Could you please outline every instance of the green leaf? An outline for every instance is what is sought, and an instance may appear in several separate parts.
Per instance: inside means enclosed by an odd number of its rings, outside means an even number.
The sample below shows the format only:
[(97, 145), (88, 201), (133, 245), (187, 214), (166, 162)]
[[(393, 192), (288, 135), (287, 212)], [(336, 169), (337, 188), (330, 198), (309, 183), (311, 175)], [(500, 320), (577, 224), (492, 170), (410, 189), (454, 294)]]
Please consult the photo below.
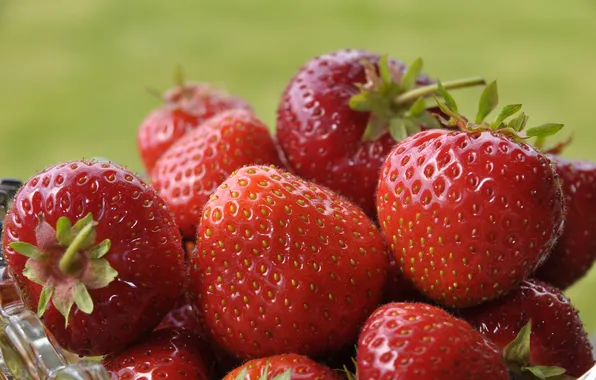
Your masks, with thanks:
[(53, 303), (56, 308), (65, 319), (65, 328), (68, 327), (69, 314), (74, 304), (74, 300), (72, 295), (72, 291), (68, 292), (63, 293), (59, 292), (54, 292)]
[(554, 366), (529, 366), (525, 367), (522, 367), (522, 371), (530, 372), (539, 379), (550, 379), (562, 375), (567, 371), (563, 368)]
[(487, 116), (495, 109), (498, 103), (498, 99), (497, 82), (493, 81), (486, 86), (481, 96), (479, 103), (478, 111), (475, 122), (478, 124), (482, 123)]
[[(85, 217), (81, 219), (76, 222), (72, 229), (72, 239), (74, 240), (79, 233), (88, 225), (90, 224), (94, 225), (95, 223), (92, 213), (88, 213)], [(78, 249), (87, 249), (92, 246), (95, 240), (95, 233), (93, 229), (92, 233), (88, 234), (84, 240), (80, 244)]]
[(521, 366), (528, 366), (530, 363), (530, 347), (531, 325), (531, 319), (519, 332), (517, 336), (506, 346), (503, 352), (503, 355), (506, 362), (511, 362), (519, 364)]
[(107, 286), (118, 276), (118, 272), (111, 267), (109, 262), (105, 259), (91, 259), (85, 272), (81, 280), (87, 289), (99, 289)]
[(110, 239), (104, 239), (102, 242), (97, 245), (92, 247), (89, 251), (89, 257), (92, 259), (97, 259), (101, 258), (106, 254), (108, 253), (111, 247), (111, 243)]
[(346, 365), (343, 366), (343, 371), (348, 380), (357, 380), (357, 377), (348, 369)]
[(437, 102), (438, 107), (447, 115), (453, 118), (458, 119), (459, 117), (456, 113), (451, 110), (447, 105), (441, 102), (435, 97), (434, 97), (436, 102)]
[(352, 96), (349, 101), (349, 106), (352, 110), (362, 112), (367, 112), (371, 111), (373, 107), (370, 97), (365, 93), (359, 93)]
[(61, 246), (68, 246), (72, 241), (72, 225), (68, 217), (63, 216), (58, 219), (56, 226), (56, 237)]
[(526, 130), (526, 137), (544, 137), (554, 135), (562, 129), (564, 125), (556, 123), (547, 123), (536, 127), (530, 128)]
[(43, 287), (40, 296), (38, 304), (37, 317), (41, 318), (47, 309), (49, 302), (53, 295), (54, 291), (54, 286), (52, 283), (48, 283), (47, 285)]
[(410, 116), (414, 117), (419, 116), (424, 113), (427, 107), (426, 106), (426, 101), (425, 99), (421, 97), (422, 98), (418, 98), (415, 102), (410, 108), (408, 112)]
[(413, 135), (421, 131), (420, 125), (413, 120), (408, 118), (409, 119), (404, 119), (405, 126), (406, 132), (408, 136)]
[(421, 72), (423, 67), (423, 62), (421, 58), (418, 58), (408, 67), (401, 80), (401, 87), (404, 92), (409, 90), (414, 87)]
[(13, 242), (9, 244), (9, 247), (17, 252), (22, 255), (30, 258), (35, 260), (39, 260), (43, 257), (43, 252), (41, 251), (35, 246), (29, 243), (16, 241), (18, 242)]
[(247, 367), (244, 367), (238, 375), (236, 376), (235, 380), (245, 380), (247, 373)]
[(380, 76), (382, 80), (385, 84), (389, 84), (393, 82), (393, 79), (391, 73), (389, 69), (388, 58), (388, 56), (389, 55), (385, 54), (380, 57), (379, 62), (379, 70)]
[(515, 118), (511, 120), (508, 124), (509, 127), (518, 132), (522, 131), (524, 129), (527, 122), (529, 118), (525, 113), (521, 112)]
[(440, 81), (437, 81), (439, 94), (444, 98), (445, 102), (445, 103), (453, 112), (457, 113), (458, 111), (458, 107), (453, 97), (449, 94)]
[(513, 105), (508, 105), (504, 107), (499, 115), (491, 125), (491, 129), (495, 129), (505, 120), (516, 113), (521, 110), (522, 106), (521, 104), (511, 104)]
[(385, 133), (386, 133), (388, 127), (388, 123), (385, 119), (377, 117), (375, 114), (371, 114), (367, 127), (363, 135), (362, 141), (372, 141), (377, 139)]
[(73, 288), (73, 295), (74, 301), (78, 308), (83, 312), (87, 314), (91, 314), (94, 308), (93, 301), (85, 285), (81, 282), (77, 282)]
[(277, 376), (273, 379), (271, 380), (291, 380), (292, 369), (288, 369), (287, 370)]
[(402, 118), (396, 118), (391, 120), (389, 127), (389, 131), (392, 137), (395, 141), (401, 141), (407, 137), (408, 133), (406, 129), (405, 120)]
[(429, 112), (423, 112), (422, 114), (416, 117), (415, 117), (411, 119), (419, 125), (423, 125), (427, 127), (427, 128), (438, 129), (442, 128), (442, 126), (439, 121), (435, 115)]

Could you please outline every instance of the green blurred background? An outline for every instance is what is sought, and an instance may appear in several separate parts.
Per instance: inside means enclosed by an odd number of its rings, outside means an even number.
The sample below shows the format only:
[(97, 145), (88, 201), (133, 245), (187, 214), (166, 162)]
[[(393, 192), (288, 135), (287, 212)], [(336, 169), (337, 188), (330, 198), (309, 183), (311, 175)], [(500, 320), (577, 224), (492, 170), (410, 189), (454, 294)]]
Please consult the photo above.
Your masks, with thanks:
[[(420, 56), (424, 58), (427, 73), (443, 80), (480, 75), (490, 80), (498, 79), (502, 105), (521, 102), (532, 123), (561, 122), (567, 124), (561, 139), (573, 132), (575, 143), (565, 152), (568, 157), (596, 159), (593, 141), (596, 135), (593, 118), (596, 83), (596, 2), (589, 0), (550, 1), (544, 0), (501, 0), (492, 2), (463, 0), (390, 1), (370, 0), (233, 1), (217, 0), (173, 1), (135, 0), (117, 1), (95, 0), (64, 0), (44, 1), (0, 0), (0, 175), (25, 178), (58, 161), (95, 156), (106, 157), (141, 171), (135, 140), (138, 125), (158, 101), (144, 90), (148, 85), (163, 90), (172, 84), (175, 65), (183, 64), (188, 78), (225, 84), (229, 90), (248, 99), (262, 118), (273, 128), (277, 103), (286, 83), (299, 66), (315, 55), (343, 48), (362, 48), (391, 55), (409, 62)], [(589, 330), (596, 331), (596, 298), (592, 292), (596, 289), (596, 271), (567, 293), (579, 308)], [(465, 110), (474, 110), (479, 90), (465, 90), (455, 94)]]

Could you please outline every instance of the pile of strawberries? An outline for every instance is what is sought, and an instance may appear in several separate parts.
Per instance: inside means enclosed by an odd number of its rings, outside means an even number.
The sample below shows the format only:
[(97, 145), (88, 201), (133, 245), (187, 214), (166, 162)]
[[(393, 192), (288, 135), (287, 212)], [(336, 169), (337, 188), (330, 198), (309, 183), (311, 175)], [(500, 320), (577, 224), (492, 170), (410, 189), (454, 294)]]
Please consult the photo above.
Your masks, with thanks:
[[(342, 50), (309, 60), (291, 79), (280, 100), (274, 136), (247, 101), (208, 84), (181, 82), (163, 96), (163, 103), (140, 124), (137, 145), (146, 170), (143, 177), (111, 162), (86, 160), (54, 164), (25, 182), (14, 198), (5, 221), (2, 246), (7, 263), (28, 306), (36, 311), (59, 345), (80, 356), (100, 356), (105, 367), (118, 379), (464, 379), (574, 379), (594, 365), (592, 350), (579, 315), (562, 291), (583, 277), (596, 258), (596, 163), (569, 160), (559, 156), (567, 143), (546, 147), (547, 137), (558, 132), (563, 125), (551, 123), (527, 129), (528, 118), (517, 104), (505, 106), (492, 121), (486, 121), (498, 102), (497, 85), (473, 78), (442, 83), (422, 74), (421, 60), (407, 66), (397, 60), (365, 51)], [(449, 89), (483, 85), (477, 115), (461, 115)]]

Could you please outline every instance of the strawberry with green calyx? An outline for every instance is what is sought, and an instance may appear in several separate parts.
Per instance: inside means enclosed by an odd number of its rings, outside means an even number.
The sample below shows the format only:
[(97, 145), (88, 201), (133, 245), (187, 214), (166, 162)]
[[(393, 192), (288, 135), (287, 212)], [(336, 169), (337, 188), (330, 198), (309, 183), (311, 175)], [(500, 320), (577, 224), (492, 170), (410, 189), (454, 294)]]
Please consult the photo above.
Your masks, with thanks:
[[(73, 226), (67, 216), (63, 216), (58, 219), (55, 229), (40, 216), (36, 234), (36, 239), (38, 246), (25, 242), (18, 241), (10, 243), (9, 247), (20, 254), (29, 258), (26, 263), (22, 274), (33, 282), (43, 286), (39, 299), (37, 314), (41, 318), (46, 310), (50, 300), (64, 317), (66, 327), (71, 309), (75, 303), (82, 312), (89, 314), (93, 312), (94, 305), (88, 290), (104, 288), (114, 280), (118, 274), (103, 257), (110, 251), (110, 240), (106, 239), (95, 245), (95, 227), (97, 222), (93, 220), (93, 215), (89, 212), (85, 217), (79, 220)], [(55, 264), (54, 257), (59, 257), (58, 271), (54, 268)]]
[(573, 380), (576, 378), (566, 375), (566, 369), (555, 366), (532, 365), (530, 358), (530, 351), (531, 321), (529, 321), (520, 331), (516, 338), (507, 345), (503, 351), (503, 358), (509, 370), (512, 379), (529, 380), (529, 379), (552, 380)]
[[(510, 370), (525, 373), (531, 370), (535, 372), (549, 372), (544, 368), (551, 367), (550, 371), (555, 374), (560, 373), (564, 369), (566, 375), (577, 377), (587, 371), (595, 364), (588, 336), (576, 309), (560, 290), (536, 279), (529, 279), (522, 282), (520, 286), (505, 296), (476, 307), (458, 310), (458, 315), (467, 321), (504, 352), (504, 357)], [(538, 369), (524, 368), (530, 366)]]
[(473, 124), (458, 114), (456, 102), (439, 84), (445, 103), (438, 103), (449, 119), (442, 121), (458, 130), (439, 129), (420, 132), (396, 144), (382, 168), (377, 195), (378, 218), (386, 241), (395, 256), (404, 277), (432, 301), (448, 307), (467, 307), (476, 305), (507, 293), (533, 272), (546, 258), (562, 231), (564, 207), (561, 187), (549, 159), (523, 141), (531, 137), (551, 135), (561, 129), (562, 124), (547, 124), (525, 130), (528, 117), (522, 113), (506, 121), (520, 111), (521, 105), (507, 105), (492, 123), (483, 121), (496, 106), (498, 99), (496, 81), (487, 86), (480, 100), (479, 111)]
[(186, 285), (186, 272), (180, 232), (174, 222), (173, 215), (156, 191), (132, 172), (120, 166), (105, 162), (85, 161), (72, 161), (53, 165), (28, 180), (16, 194), (8, 212), (2, 237), (2, 247), (9, 269), (17, 284), (25, 305), (39, 314), (44, 325), (62, 348), (81, 356), (95, 356), (121, 349), (157, 327), (161, 320), (175, 305)]
[[(362, 50), (341, 50), (314, 58), (307, 62), (289, 82), (278, 105), (276, 135), (291, 171), (307, 180), (323, 185), (339, 193), (358, 205), (372, 218), (376, 218), (374, 194), (377, 186), (379, 169), (396, 141), (423, 129), (440, 127), (432, 112), (426, 112), (425, 98), (437, 93), (437, 87), (430, 78), (420, 74), (422, 67), (422, 60), (416, 60), (409, 69), (399, 60)], [(469, 80), (451, 82), (445, 86), (452, 88), (478, 85), (485, 82), (481, 79), (474, 78)]]
[(175, 86), (167, 91), (163, 95), (157, 94), (158, 98), (164, 103), (149, 113), (138, 128), (137, 139), (138, 150), (144, 166), (149, 175), (152, 171), (154, 165), (161, 156), (172, 144), (189, 131), (197, 128), (206, 120), (225, 110), (238, 109), (253, 110), (247, 101), (238, 96), (227, 93), (224, 88), (203, 82), (186, 82), (182, 70), (178, 69), (175, 75)]

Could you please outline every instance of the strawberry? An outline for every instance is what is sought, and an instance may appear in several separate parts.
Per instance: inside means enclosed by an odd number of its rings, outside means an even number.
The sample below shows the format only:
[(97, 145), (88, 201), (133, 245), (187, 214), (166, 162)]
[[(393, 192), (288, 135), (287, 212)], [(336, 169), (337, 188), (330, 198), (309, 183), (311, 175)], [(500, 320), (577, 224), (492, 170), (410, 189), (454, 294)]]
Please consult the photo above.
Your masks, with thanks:
[(386, 276), (388, 255), (379, 231), (360, 209), (328, 189), (308, 182), (274, 167), (248, 166), (231, 175), (215, 192), (205, 206), (198, 234), (197, 247), (191, 259), (191, 287), (198, 302), (205, 329), (215, 342), (240, 359), (246, 359), (290, 352), (318, 357), (350, 344), (357, 336), (359, 326), (379, 303)]
[(284, 354), (264, 358), (260, 358), (248, 361), (225, 376), (223, 380), (257, 380), (264, 379), (279, 380), (283, 379), (302, 380), (339, 380), (343, 378), (331, 369), (316, 362), (305, 356), (294, 354)]
[[(531, 279), (522, 282), (519, 287), (504, 297), (488, 303), (461, 311), (463, 317), (500, 348), (504, 349), (519, 335), (525, 336), (526, 341), (520, 346), (525, 348), (521, 353), (511, 349), (507, 351), (505, 357), (513, 362), (514, 369), (516, 363), (522, 366), (534, 365), (545, 366), (556, 366), (566, 369), (566, 374), (576, 377), (580, 376), (594, 365), (594, 359), (591, 352), (592, 349), (586, 332), (576, 310), (560, 290), (537, 280)], [(525, 334), (520, 334), (526, 324), (531, 329)]]
[(177, 304), (162, 320), (156, 329), (165, 329), (169, 328), (184, 329), (190, 330), (198, 336), (204, 336), (204, 332), (200, 322), (198, 311), (194, 302), (190, 298), (186, 292), (179, 298), (179, 300)]
[(211, 194), (234, 170), (249, 164), (268, 164), (281, 165), (277, 148), (265, 124), (248, 110), (230, 110), (222, 112), (205, 122), (201, 127), (190, 132), (176, 142), (157, 162), (151, 175), (152, 185), (168, 204), (176, 216), (176, 220), (184, 238), (195, 239), (197, 225), (201, 217), (201, 210)]
[(163, 329), (152, 333), (122, 351), (110, 354), (102, 359), (102, 363), (112, 376), (121, 380), (184, 379), (206, 380), (211, 379), (212, 363), (206, 345), (196, 336), (187, 330)]
[(61, 346), (80, 355), (89, 356), (101, 355), (124, 347), (156, 327), (167, 312), (171, 310), (185, 285), (185, 270), (180, 233), (173, 221), (173, 215), (156, 192), (133, 173), (119, 166), (108, 163), (73, 161), (52, 166), (28, 180), (17, 193), (6, 218), (2, 244), (7, 262), (27, 305), (38, 312), (44, 324), (54, 335)]
[(566, 289), (586, 274), (596, 259), (596, 240), (591, 239), (596, 233), (596, 163), (583, 160), (571, 160), (558, 156), (550, 156), (562, 186), (567, 211), (565, 225), (562, 235), (556, 244), (547, 260), (536, 272), (536, 277), (562, 289)]
[(185, 83), (180, 78), (176, 87), (169, 90), (163, 96), (164, 104), (152, 111), (142, 122), (139, 127), (137, 137), (137, 144), (140, 155), (147, 172), (150, 173), (159, 157), (177, 140), (187, 132), (196, 128), (209, 118), (223, 111), (236, 108), (251, 110), (251, 106), (242, 98), (228, 94), (221, 88), (205, 83)]
[(522, 135), (527, 118), (523, 112), (506, 124), (505, 119), (519, 111), (520, 105), (506, 106), (493, 124), (483, 123), (484, 119), (496, 105), (496, 81), (485, 88), (475, 124), (467, 122), (456, 113), (457, 105), (448, 93), (443, 94), (449, 105), (441, 104), (443, 111), (452, 117), (451, 124), (457, 126), (459, 130), (438, 129), (420, 132), (398, 143), (389, 155), (382, 169), (377, 198), (378, 215), (382, 231), (401, 268), (403, 276), (434, 302), (450, 307), (472, 306), (504, 294), (515, 287), (532, 272), (546, 257), (562, 231), (564, 206), (561, 188), (548, 158), (522, 141), (524, 137), (556, 133), (563, 125), (551, 124), (529, 129)]
[(455, 317), (440, 308), (422, 303), (389, 303), (377, 309), (366, 321), (359, 338), (357, 358), (357, 373), (359, 379), (410, 379), (431, 380), (454, 379), (463, 380), (472, 379), (509, 380), (508, 372), (496, 347), (465, 321)]
[[(436, 119), (424, 110), (424, 98), (437, 90), (436, 86), (412, 89), (417, 85), (430, 85), (432, 80), (421, 74), (422, 60), (417, 60), (408, 68), (400, 61), (363, 50), (341, 50), (311, 59), (293, 77), (286, 87), (277, 110), (277, 137), (293, 171), (304, 178), (326, 186), (361, 206), (368, 215), (375, 218), (375, 194), (380, 166), (396, 141), (425, 127), (438, 126)], [(453, 88), (479, 84), (484, 81), (475, 79), (450, 83)]]
[(424, 298), (422, 294), (408, 281), (403, 276), (399, 265), (396, 261), (394, 256), (390, 255), (389, 259), (388, 274), (384, 289), (383, 302), (384, 303), (406, 301), (422, 301)]

